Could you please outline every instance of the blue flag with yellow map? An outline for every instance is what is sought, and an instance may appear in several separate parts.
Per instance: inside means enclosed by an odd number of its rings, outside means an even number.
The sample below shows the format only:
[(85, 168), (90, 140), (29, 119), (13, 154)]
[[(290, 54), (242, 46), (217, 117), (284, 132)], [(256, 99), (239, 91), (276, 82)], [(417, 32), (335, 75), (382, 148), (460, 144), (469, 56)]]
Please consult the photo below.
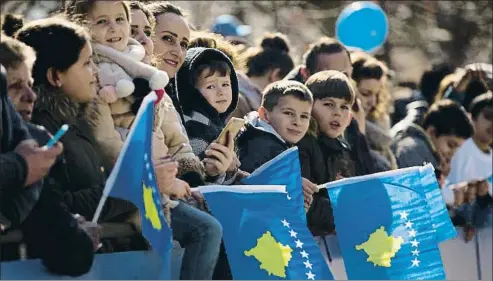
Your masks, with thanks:
[(275, 280), (333, 280), (332, 274), (320, 251), (319, 247), (307, 227), (305, 222), (297, 215), (299, 207), (287, 198), (286, 188), (282, 186), (243, 186), (211, 186), (201, 187), (200, 190), (214, 216), (221, 224), (223, 228), (223, 237), (228, 259), (234, 279)]
[(142, 226), (142, 233), (151, 245), (153, 250), (163, 259), (163, 279), (169, 279), (170, 275), (172, 244), (172, 233), (166, 221), (160, 202), (160, 196), (157, 185), (152, 159), (151, 149), (152, 131), (154, 111), (154, 103), (157, 97), (153, 92), (144, 98), (133, 125), (113, 170), (107, 181), (105, 189), (105, 194), (130, 201), (136, 205), (140, 211)]
[(442, 211), (445, 207), (444, 202), (437, 199), (433, 179), (436, 181), (433, 169), (428, 166), (404, 169), (343, 180), (327, 184), (328, 192), (331, 200), (338, 241), (343, 257), (348, 279), (411, 280), (425, 279), (430, 280), (438, 280), (445, 279), (445, 274), (438, 246), (440, 241), (455, 235), (455, 229), (452, 234), (449, 224), (450, 218), (443, 216)]
[(301, 171), (299, 156), (299, 152), (296, 146), (285, 151), (258, 168), (248, 177), (241, 180), (241, 183), (247, 185), (281, 185), (286, 186), (287, 198), (298, 207), (297, 209), (301, 218), (306, 221), (306, 214), (304, 210), (304, 199), (303, 195)]

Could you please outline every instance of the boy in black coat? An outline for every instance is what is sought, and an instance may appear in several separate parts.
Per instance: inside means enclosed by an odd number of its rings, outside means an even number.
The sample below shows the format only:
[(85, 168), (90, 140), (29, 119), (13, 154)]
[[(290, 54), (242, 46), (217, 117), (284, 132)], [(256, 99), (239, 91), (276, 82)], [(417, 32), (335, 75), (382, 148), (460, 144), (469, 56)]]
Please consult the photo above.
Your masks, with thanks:
[(301, 83), (294, 81), (278, 81), (268, 86), (265, 90), (263, 94), (261, 107), (255, 112), (250, 112), (246, 117), (246, 125), (245, 130), (237, 139), (237, 151), (242, 170), (250, 173), (300, 141), (307, 131), (309, 127), (313, 98), (311, 92)]

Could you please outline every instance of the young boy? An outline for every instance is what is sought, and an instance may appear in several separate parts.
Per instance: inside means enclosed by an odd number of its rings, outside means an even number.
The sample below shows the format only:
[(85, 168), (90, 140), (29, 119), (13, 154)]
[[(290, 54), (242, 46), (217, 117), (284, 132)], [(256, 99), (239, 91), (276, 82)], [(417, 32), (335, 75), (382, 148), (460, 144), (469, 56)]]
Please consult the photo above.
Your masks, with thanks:
[(238, 82), (235, 70), (229, 58), (223, 53), (216, 49), (197, 47), (188, 50), (183, 64), (176, 76), (177, 92), (184, 115), (185, 127), (194, 153), (204, 162), (207, 176), (206, 181), (221, 184), (229, 184), (234, 180), (237, 169), (233, 148), (234, 144), (232, 136), (229, 136), (228, 147), (215, 142), (225, 126), (226, 119), (236, 107), (238, 99)]
[(470, 114), (472, 118), (475, 130), (474, 135), (466, 140), (453, 156), (451, 164), (451, 171), (447, 179), (449, 184), (455, 184), (463, 182), (467, 182), (486, 179), (492, 175), (493, 171), (493, 156), (491, 146), (493, 142), (493, 100), (491, 92), (476, 97), (472, 102), (470, 108)]
[(432, 163), (437, 173), (437, 178), (441, 177), (440, 165), (441, 159), (451, 159), (457, 149), (464, 141), (472, 136), (473, 132), (473, 126), (465, 110), (459, 105), (451, 100), (441, 100), (431, 106), (423, 120), (422, 126), (412, 124), (408, 127), (396, 133), (391, 147), (396, 158), (398, 166), (402, 168), (416, 166), (420, 166), (426, 163)]
[(493, 173), (493, 154), (490, 146), (493, 142), (493, 98), (491, 92), (476, 97), (472, 102), (470, 108), (470, 114), (472, 118), (475, 130), (473, 136), (465, 141), (452, 158), (450, 175), (448, 175), (447, 182), (449, 185), (444, 188), (443, 192), (446, 203), (455, 205), (460, 209), (464, 209), (466, 205), (461, 202), (460, 198), (465, 196), (461, 193), (468, 193), (475, 192), (475, 201), (480, 212), (474, 212), (474, 221), (466, 221), (474, 226), (480, 226), (484, 224), (488, 218), (482, 214), (487, 207), (492, 205), (492, 186), (486, 181)]
[(269, 85), (264, 91), (261, 106), (257, 112), (251, 112), (246, 115), (246, 127), (244, 132), (238, 137), (237, 142), (238, 154), (241, 164), (240, 168), (244, 171), (251, 173), (258, 168), (301, 140), (308, 130), (309, 126), (313, 100), (312, 94), (305, 85), (295, 81), (279, 81)]

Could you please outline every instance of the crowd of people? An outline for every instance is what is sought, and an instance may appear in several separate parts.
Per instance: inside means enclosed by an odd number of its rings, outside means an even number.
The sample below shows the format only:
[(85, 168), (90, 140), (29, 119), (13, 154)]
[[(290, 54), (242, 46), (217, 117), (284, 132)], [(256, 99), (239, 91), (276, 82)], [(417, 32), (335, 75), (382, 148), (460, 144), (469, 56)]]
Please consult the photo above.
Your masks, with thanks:
[[(190, 188), (199, 186), (237, 184), (252, 172), (290, 147), (298, 146), (303, 180), (302, 184), (308, 226), (330, 263), (330, 254), (324, 245), (325, 237), (336, 235), (330, 200), (325, 189), (317, 190), (317, 185), (349, 177), (432, 163), (455, 225), (464, 227), (470, 240), (475, 229), (488, 223), (492, 205), (491, 186), (487, 181), (492, 172), (493, 121), (492, 65), (475, 63), (464, 67), (441, 64), (423, 74), (419, 87), (409, 90), (412, 94), (404, 99), (394, 99), (395, 82), (386, 64), (370, 54), (357, 50), (349, 50), (334, 38), (324, 37), (311, 44), (302, 58), (302, 65), (295, 66), (288, 38), (281, 33), (266, 33), (254, 47), (247, 44), (248, 28), (229, 17), (218, 23), (209, 31), (195, 30), (180, 7), (166, 2), (143, 4), (138, 2), (73, 0), (67, 2), (61, 11), (49, 18), (25, 22), (20, 15), (3, 15), (0, 54), (2, 69), (0, 116), (0, 231), (4, 234), (15, 229), (21, 229), (28, 258), (41, 258), (47, 269), (55, 273), (77, 276), (90, 271), (95, 254), (151, 249), (140, 233), (140, 212), (131, 202), (109, 197), (98, 222), (129, 223), (136, 231), (134, 236), (101, 240), (101, 227), (91, 221), (102, 195), (105, 183), (118, 157), (144, 97), (153, 90), (158, 96), (154, 113), (152, 146), (154, 165), (163, 208), (175, 239), (185, 250), (179, 279), (232, 279), (222, 239), (222, 227), (207, 209), (200, 194)], [(231, 117), (243, 118), (246, 124), (238, 136), (228, 135), (225, 145), (215, 141)], [(2, 261), (19, 260), (18, 244), (0, 244)], [(55, 146), (48, 148), (43, 146), (65, 123), (71, 127)]]

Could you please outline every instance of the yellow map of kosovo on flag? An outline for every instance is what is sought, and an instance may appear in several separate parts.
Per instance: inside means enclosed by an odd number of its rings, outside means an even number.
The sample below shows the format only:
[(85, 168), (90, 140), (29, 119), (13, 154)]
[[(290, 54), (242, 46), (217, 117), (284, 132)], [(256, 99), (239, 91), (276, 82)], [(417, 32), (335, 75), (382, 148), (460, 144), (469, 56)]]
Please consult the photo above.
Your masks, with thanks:
[(272, 235), (271, 232), (267, 231), (257, 241), (257, 245), (253, 248), (243, 253), (248, 257), (253, 256), (260, 262), (260, 268), (266, 270), (269, 275), (286, 278), (286, 268), (291, 260), (293, 251), (289, 245), (285, 246), (278, 242), (276, 240)]
[(368, 257), (367, 261), (372, 262), (374, 266), (391, 267), (391, 260), (396, 254), (399, 251), (404, 240), (401, 236), (397, 237), (389, 236), (385, 230), (386, 229), (382, 226), (373, 233), (372, 233), (367, 241), (359, 245), (355, 246), (356, 250), (364, 250)]

